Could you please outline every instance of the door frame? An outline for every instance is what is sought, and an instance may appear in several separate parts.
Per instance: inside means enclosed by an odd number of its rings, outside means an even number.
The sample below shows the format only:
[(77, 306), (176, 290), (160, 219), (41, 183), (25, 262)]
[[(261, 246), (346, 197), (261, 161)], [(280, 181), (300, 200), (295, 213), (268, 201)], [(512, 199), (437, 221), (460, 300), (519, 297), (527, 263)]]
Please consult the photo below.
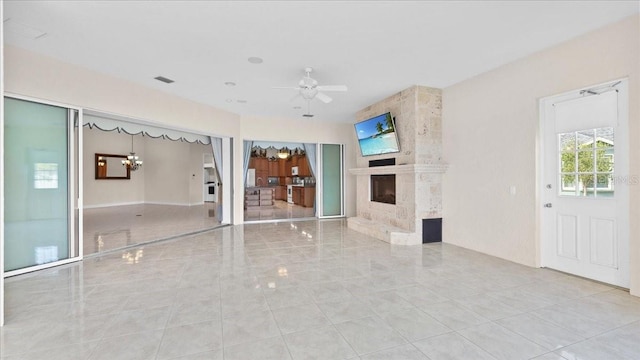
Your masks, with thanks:
[[(625, 238), (630, 248), (630, 236), (629, 210), (630, 202), (628, 184), (624, 182), (624, 178), (629, 178), (629, 157), (630, 153), (629, 138), (629, 80), (625, 77), (545, 97), (539, 98), (539, 120), (536, 138), (536, 187), (535, 191), (536, 217), (536, 267), (545, 267), (550, 262), (545, 257), (545, 226), (550, 226), (545, 223), (544, 211), (545, 195), (543, 191), (545, 175), (545, 136), (547, 116), (546, 108), (552, 103), (578, 98), (581, 93), (590, 90), (603, 90), (609, 87), (615, 87), (618, 92), (618, 119), (622, 120), (615, 133), (626, 137), (621, 150), (627, 153), (626, 159), (620, 164), (616, 158), (616, 168), (620, 168), (624, 173), (614, 171), (614, 181), (616, 180), (616, 192), (621, 194), (618, 200), (623, 203), (619, 206), (620, 211), (618, 219), (620, 225), (618, 229), (620, 238)], [(631, 254), (628, 250), (627, 255), (621, 254), (620, 260), (626, 262), (627, 268), (626, 278), (629, 283)]]
[[(69, 228), (69, 258), (53, 262), (10, 271), (4, 271), (4, 263), (2, 269), (2, 277), (9, 277), (62, 265), (71, 263), (83, 260), (83, 218), (82, 214), (83, 198), (83, 192), (82, 173), (83, 169), (82, 144), (83, 139), (82, 134), (83, 108), (67, 104), (11, 93), (3, 93), (2, 101), (4, 104), (4, 98), (8, 98), (64, 108), (68, 110), (68, 143), (67, 147), (69, 164), (68, 169), (68, 186), (69, 220), (68, 224)], [(69, 116), (69, 110), (77, 112), (77, 118), (74, 119)], [(2, 218), (2, 238), (4, 239), (4, 215)], [(0, 176), (4, 179), (4, 162), (3, 166), (0, 170)], [(75, 238), (79, 239), (77, 252), (75, 248)], [(74, 130), (77, 124), (78, 133), (77, 138), (74, 135)], [(4, 197), (3, 195), (1, 205), (4, 213)], [(4, 141), (2, 144), (2, 156), (4, 159)], [(2, 243), (2, 255), (4, 258), (4, 241)], [(3, 115), (2, 127), (4, 136), (4, 113)], [(79, 218), (74, 217), (77, 210)], [(77, 139), (77, 147), (74, 141)], [(4, 187), (4, 180), (2, 186)]]

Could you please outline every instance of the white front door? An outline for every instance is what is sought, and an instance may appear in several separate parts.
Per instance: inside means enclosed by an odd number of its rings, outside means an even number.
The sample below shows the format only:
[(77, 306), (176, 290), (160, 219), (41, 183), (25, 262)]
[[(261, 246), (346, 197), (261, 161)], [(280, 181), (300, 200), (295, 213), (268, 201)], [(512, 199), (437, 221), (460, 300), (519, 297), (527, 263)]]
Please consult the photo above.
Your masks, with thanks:
[(542, 132), (542, 185), (541, 196), (543, 207), (541, 219), (541, 244), (542, 266), (615, 285), (629, 288), (628, 215), (628, 171), (627, 84), (626, 80), (548, 98), (541, 99)]

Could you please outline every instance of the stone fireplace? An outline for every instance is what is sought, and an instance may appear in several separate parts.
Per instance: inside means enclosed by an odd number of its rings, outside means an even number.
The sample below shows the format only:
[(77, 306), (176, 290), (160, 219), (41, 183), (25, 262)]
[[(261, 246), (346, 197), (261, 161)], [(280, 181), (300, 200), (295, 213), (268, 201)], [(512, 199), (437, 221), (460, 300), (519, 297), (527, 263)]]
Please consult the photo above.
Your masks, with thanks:
[[(348, 227), (394, 244), (412, 245), (422, 243), (422, 225), (424, 219), (436, 219), (442, 217), (442, 204), (441, 191), (442, 175), (446, 170), (447, 166), (441, 162), (441, 117), (442, 105), (440, 89), (417, 86), (413, 86), (366, 108), (357, 113), (357, 122), (388, 112), (395, 118), (395, 126), (399, 139), (400, 153), (365, 157), (359, 156), (357, 160), (357, 168), (349, 169), (350, 173), (357, 177), (357, 216), (348, 219)], [(382, 161), (393, 160), (393, 165), (368, 167), (371, 162)]]

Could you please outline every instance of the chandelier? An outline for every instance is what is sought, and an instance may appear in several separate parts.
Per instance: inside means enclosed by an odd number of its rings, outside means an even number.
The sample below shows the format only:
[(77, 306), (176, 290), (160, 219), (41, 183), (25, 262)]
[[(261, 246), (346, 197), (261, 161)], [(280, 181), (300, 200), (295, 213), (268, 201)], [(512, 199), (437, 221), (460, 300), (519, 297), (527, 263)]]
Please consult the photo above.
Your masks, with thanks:
[(280, 149), (277, 154), (277, 157), (281, 159), (288, 159), (290, 155), (287, 147), (283, 147), (285, 148)]
[(138, 158), (133, 150), (133, 134), (131, 137), (131, 150), (130, 155), (128, 155), (126, 160), (122, 160), (122, 165), (125, 166), (132, 171), (135, 171), (142, 167), (143, 161)]

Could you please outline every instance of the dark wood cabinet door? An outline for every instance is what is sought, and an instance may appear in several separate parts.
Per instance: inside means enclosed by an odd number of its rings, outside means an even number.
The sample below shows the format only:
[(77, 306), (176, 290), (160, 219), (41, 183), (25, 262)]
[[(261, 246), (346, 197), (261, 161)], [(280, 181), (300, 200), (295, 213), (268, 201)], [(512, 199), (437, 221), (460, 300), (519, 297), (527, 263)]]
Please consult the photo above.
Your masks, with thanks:
[(271, 177), (275, 177), (279, 176), (278, 171), (278, 162), (276, 161), (269, 161), (268, 164), (268, 175)]
[(307, 156), (300, 156), (298, 160), (299, 174), (299, 176), (304, 177), (306, 177), (311, 176), (307, 158), (305, 157)]

